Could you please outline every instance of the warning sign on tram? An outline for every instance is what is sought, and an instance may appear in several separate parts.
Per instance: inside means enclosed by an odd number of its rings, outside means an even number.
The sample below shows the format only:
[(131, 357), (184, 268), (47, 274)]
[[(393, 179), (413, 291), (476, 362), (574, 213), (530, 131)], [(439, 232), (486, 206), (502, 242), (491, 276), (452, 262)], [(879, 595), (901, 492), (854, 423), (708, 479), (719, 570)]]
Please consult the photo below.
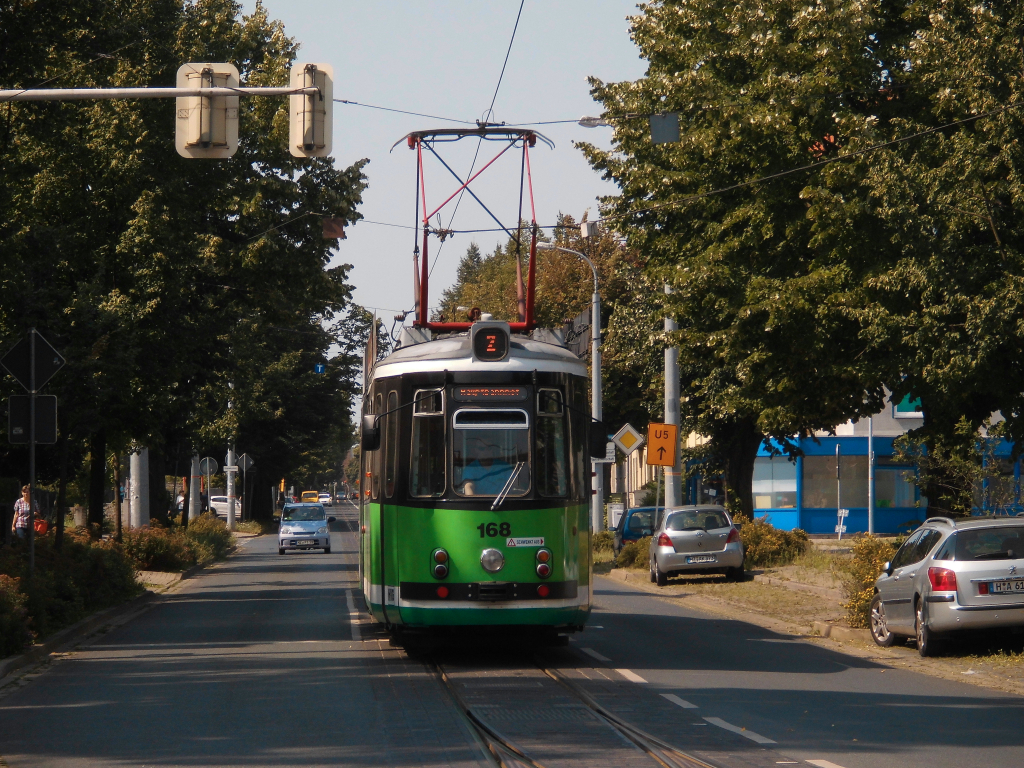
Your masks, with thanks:
[(544, 537), (534, 537), (532, 538), (508, 538), (506, 544), (507, 547), (540, 547), (544, 545)]
[(678, 425), (658, 423), (651, 423), (648, 428), (646, 461), (647, 465), (664, 466), (675, 466), (678, 446)]

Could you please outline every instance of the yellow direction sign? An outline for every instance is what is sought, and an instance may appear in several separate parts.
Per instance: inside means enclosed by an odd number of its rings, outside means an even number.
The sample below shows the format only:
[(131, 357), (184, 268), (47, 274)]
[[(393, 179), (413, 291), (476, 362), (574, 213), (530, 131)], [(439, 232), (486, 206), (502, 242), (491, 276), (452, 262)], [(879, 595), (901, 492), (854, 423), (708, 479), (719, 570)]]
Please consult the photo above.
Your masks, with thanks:
[(627, 456), (643, 444), (644, 440), (643, 436), (634, 428), (630, 424), (626, 423), (611, 439), (619, 449)]
[(650, 465), (665, 466), (675, 466), (678, 447), (678, 426), (660, 423), (651, 423), (648, 428), (646, 464)]

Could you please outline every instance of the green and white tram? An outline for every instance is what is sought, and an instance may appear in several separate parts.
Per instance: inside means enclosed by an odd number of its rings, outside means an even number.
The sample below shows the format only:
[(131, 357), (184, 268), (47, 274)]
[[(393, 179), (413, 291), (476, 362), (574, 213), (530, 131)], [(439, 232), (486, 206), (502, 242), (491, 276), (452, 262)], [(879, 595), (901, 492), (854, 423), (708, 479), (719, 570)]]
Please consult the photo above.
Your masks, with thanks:
[(514, 335), (506, 322), (477, 322), (466, 332), (435, 339), (421, 329), (407, 329), (401, 348), (375, 365), (364, 398), (360, 540), (360, 575), (366, 604), (373, 617), (398, 633), (411, 628), (517, 626), (565, 632), (582, 628), (590, 612), (592, 582), (589, 527), (591, 419), (587, 407), (587, 369), (550, 330)]

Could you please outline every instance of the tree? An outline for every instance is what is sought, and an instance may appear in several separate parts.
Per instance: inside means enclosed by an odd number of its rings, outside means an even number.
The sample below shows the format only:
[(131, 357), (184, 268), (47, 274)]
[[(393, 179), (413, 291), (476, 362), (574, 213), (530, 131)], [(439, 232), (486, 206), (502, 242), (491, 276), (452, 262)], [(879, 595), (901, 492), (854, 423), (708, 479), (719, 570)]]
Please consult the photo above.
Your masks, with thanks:
[[(672, 340), (679, 347), (684, 428), (711, 438), (693, 457), (705, 461), (706, 471), (723, 471), (732, 498), (742, 512), (752, 513), (751, 483), (755, 455), (762, 444), (795, 455), (793, 436), (806, 436), (880, 409), (884, 392), (874, 359), (864, 360), (859, 311), (864, 302), (861, 278), (870, 267), (870, 228), (836, 238), (829, 222), (808, 214), (816, 193), (840, 195), (857, 180), (791, 174), (759, 185), (746, 182), (793, 169), (838, 150), (837, 137), (877, 137), (878, 110), (858, 94), (876, 94), (889, 81), (885, 62), (894, 62), (904, 38), (898, 9), (873, 5), (828, 3), (813, 7), (797, 1), (720, 3), (709, 0), (643, 3), (630, 32), (650, 66), (640, 81), (608, 84), (593, 79), (593, 93), (615, 125), (612, 151), (580, 145), (591, 164), (619, 186), (620, 194), (603, 200), (603, 215), (646, 260), (645, 275), (650, 284), (668, 283), (674, 291), (662, 301), (680, 325)], [(681, 138), (676, 144), (653, 145), (645, 121), (628, 116), (665, 112), (679, 114)]]
[[(3, 184), (0, 199), (3, 266), (0, 329), (7, 338), (38, 326), (68, 359), (68, 365), (55, 381), (69, 436), (89, 443), (94, 465), (90, 509), (96, 523), (102, 514), (105, 447), (134, 440), (168, 454), (222, 447), (229, 436), (282, 434), (282, 420), (293, 417), (305, 426), (293, 451), (267, 451), (266, 462), (284, 474), (316, 456), (346, 448), (344, 432), (360, 366), (357, 351), (369, 327), (352, 305), (347, 266), (327, 268), (333, 241), (321, 239), (320, 213), (354, 222), (364, 182), (362, 161), (340, 171), (328, 160), (296, 160), (286, 152), (287, 100), (255, 97), (240, 101), (240, 148), (233, 159), (218, 162), (185, 160), (173, 152), (173, 125), (165, 104), (149, 101), (4, 104)], [(62, 87), (169, 84), (182, 61), (233, 61), (246, 85), (285, 85), (297, 47), (259, 3), (247, 18), (232, 0), (79, 2), (5, 6), (0, 11), (3, 51), (0, 76), (6, 87), (28, 87), (58, 74)], [(318, 377), (312, 371), (318, 361), (327, 364), (327, 373)], [(342, 353), (327, 360), (335, 344)]]

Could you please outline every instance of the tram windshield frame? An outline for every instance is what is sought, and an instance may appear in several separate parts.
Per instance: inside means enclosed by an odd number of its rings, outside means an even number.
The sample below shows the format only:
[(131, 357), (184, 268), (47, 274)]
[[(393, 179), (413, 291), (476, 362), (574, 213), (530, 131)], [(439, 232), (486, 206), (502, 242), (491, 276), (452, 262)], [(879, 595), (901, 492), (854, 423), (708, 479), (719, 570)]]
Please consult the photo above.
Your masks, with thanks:
[(518, 464), (523, 465), (505, 494), (509, 497), (527, 496), (531, 490), (531, 416), (525, 409), (499, 406), (483, 408), (466, 407), (457, 409), (452, 415), (451, 436), (452, 486), (456, 495), (466, 498), (496, 497), (503, 492)]

